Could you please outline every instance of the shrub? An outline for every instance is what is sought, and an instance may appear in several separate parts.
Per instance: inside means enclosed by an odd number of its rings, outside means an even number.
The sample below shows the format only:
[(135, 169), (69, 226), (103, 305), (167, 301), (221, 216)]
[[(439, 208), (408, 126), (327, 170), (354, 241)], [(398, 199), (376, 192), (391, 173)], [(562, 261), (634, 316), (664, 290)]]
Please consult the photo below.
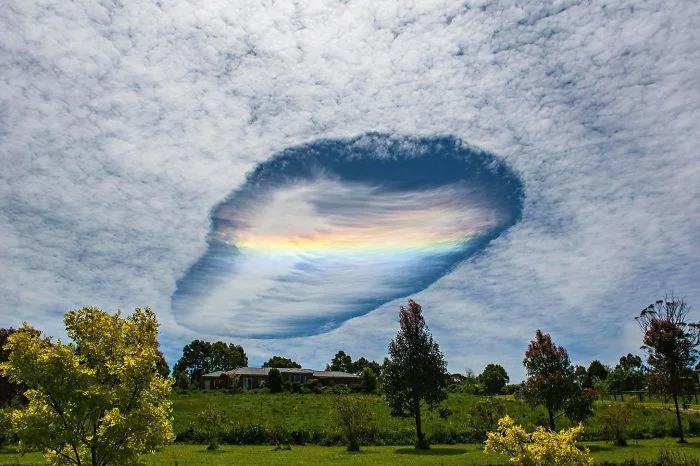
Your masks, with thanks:
[(471, 429), (471, 433), (473, 437), (482, 440), (486, 438), (488, 432), (494, 430), (498, 424), (498, 420), (505, 415), (505, 407), (500, 401), (493, 398), (487, 398), (486, 400), (480, 401), (471, 409), (469, 416), (469, 422)]
[(369, 427), (370, 415), (364, 400), (354, 396), (339, 396), (334, 399), (331, 418), (333, 423), (338, 430), (340, 430), (345, 438), (348, 451), (359, 451), (361, 439)]
[(202, 434), (207, 444), (209, 450), (216, 450), (219, 446), (220, 439), (228, 423), (227, 419), (223, 412), (214, 406), (210, 405), (199, 413), (196, 418), (196, 425)]
[(631, 406), (625, 403), (614, 403), (602, 407), (599, 412), (598, 416), (602, 425), (602, 433), (605, 440), (614, 441), (617, 446), (626, 446), (629, 432), (630, 420), (633, 413)]
[(548, 431), (539, 426), (533, 433), (527, 433), (521, 426), (516, 424), (510, 417), (506, 416), (498, 421), (498, 427), (496, 431), (488, 433), (485, 448), (485, 453), (509, 454), (511, 463), (524, 466), (589, 466), (593, 465), (588, 449), (581, 450), (576, 446), (576, 442), (584, 430), (582, 423), (575, 427), (557, 432)]

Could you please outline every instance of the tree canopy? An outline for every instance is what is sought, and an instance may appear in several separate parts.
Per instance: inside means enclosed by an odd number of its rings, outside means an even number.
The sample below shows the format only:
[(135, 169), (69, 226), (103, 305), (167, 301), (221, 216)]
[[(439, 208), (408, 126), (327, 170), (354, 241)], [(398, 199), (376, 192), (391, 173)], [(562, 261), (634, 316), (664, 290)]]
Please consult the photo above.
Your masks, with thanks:
[(266, 362), (261, 367), (282, 368), (302, 368), (302, 366), (296, 362), (289, 358), (284, 357), (280, 356), (273, 356)]
[(138, 455), (173, 441), (170, 393), (171, 381), (157, 372), (157, 320), (151, 309), (138, 309), (124, 319), (118, 311), (113, 316), (93, 306), (68, 312), (64, 318), (67, 335), (73, 341), (68, 344), (42, 337), (28, 324), (8, 338), (9, 359), (0, 365), (0, 371), (14, 383), (22, 383), (30, 387), (24, 394), (29, 401), (28, 408), (12, 412), (13, 426), (24, 447), (47, 451), (47, 460), (54, 464), (137, 464)]
[(498, 394), (509, 381), (509, 377), (505, 369), (500, 365), (491, 363), (486, 366), (478, 378), (479, 382), (483, 385), (484, 392), (489, 395), (493, 395)]
[(429, 330), (422, 315), (421, 305), (410, 299), (407, 306), (400, 307), (400, 329), (395, 339), (389, 343), (389, 357), (385, 362), (382, 373), (385, 398), (393, 416), (415, 417), (417, 440), (416, 447), (422, 449), (429, 448), (423, 433), (421, 421), (421, 404), (426, 403), (430, 409), (436, 408), (447, 396), (446, 388), (447, 372), (445, 359)]
[(248, 365), (248, 360), (246, 354), (242, 346), (218, 341), (214, 343), (197, 339), (183, 347), (183, 355), (175, 365), (173, 369), (175, 373), (186, 373), (192, 383), (198, 384), (202, 375), (216, 371), (226, 371)]

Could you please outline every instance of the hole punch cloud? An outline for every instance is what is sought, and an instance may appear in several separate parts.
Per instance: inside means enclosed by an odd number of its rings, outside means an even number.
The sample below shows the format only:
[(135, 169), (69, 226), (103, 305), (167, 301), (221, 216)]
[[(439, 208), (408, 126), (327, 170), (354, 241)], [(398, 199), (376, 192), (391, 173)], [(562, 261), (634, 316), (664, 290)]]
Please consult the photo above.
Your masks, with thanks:
[(334, 329), (349, 319), (365, 314), (389, 301), (421, 291), (452, 270), (458, 264), (483, 250), (489, 242), (521, 218), (523, 191), (521, 180), (502, 160), (448, 136), (420, 138), (371, 134), (347, 140), (322, 140), (282, 151), (249, 174), (245, 183), (213, 209), (207, 250), (179, 281), (172, 299), (175, 318), (187, 328), (211, 334), (255, 338), (282, 338), (318, 334)]

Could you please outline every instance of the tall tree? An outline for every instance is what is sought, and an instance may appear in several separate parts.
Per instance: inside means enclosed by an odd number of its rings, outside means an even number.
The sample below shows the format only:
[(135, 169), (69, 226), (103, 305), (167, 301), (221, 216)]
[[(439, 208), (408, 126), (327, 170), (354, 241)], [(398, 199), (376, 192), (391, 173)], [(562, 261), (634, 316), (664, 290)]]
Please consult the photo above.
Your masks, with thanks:
[(509, 377), (505, 369), (501, 365), (490, 363), (485, 367), (483, 372), (479, 375), (478, 380), (483, 386), (486, 394), (491, 395), (498, 394), (509, 381)]
[(261, 367), (282, 368), (302, 368), (302, 366), (296, 362), (289, 358), (284, 357), (280, 356), (273, 356), (266, 362)]
[(524, 385), (524, 396), (533, 405), (544, 404), (548, 413), (550, 430), (555, 431), (555, 413), (564, 407), (574, 389), (574, 370), (570, 362), (567, 351), (562, 347), (554, 345), (549, 334), (544, 334), (538, 329), (535, 336), (535, 340), (531, 341), (526, 352), (523, 362), (527, 372), (528, 378)]
[(421, 306), (412, 300), (408, 300), (408, 307), (400, 306), (400, 329), (395, 339), (389, 343), (389, 359), (385, 361), (383, 372), (383, 384), (386, 401), (391, 410), (391, 416), (414, 417), (415, 421), (417, 439), (416, 448), (425, 449), (430, 448), (422, 430), (421, 415), (421, 404), (425, 403), (430, 409), (434, 409), (447, 397), (446, 388), (447, 371), (444, 357), (429, 330), (421, 313)]
[(73, 343), (67, 344), (41, 337), (28, 325), (10, 336), (6, 347), (10, 352), (8, 361), (0, 365), (0, 371), (14, 383), (23, 383), (30, 387), (25, 393), (29, 403), (28, 408), (12, 412), (13, 427), (25, 447), (45, 450), (52, 464), (100, 465), (115, 464), (138, 464), (138, 455), (173, 441), (170, 393), (171, 381), (162, 377), (157, 371), (157, 321), (151, 309), (138, 309), (124, 319), (118, 311), (114, 316), (92, 306), (67, 313), (64, 318), (66, 333)]
[(672, 296), (666, 296), (664, 300), (659, 300), (643, 309), (636, 319), (644, 333), (642, 349), (647, 352), (647, 361), (654, 376), (660, 380), (673, 397), (680, 437), (680, 442), (685, 442), (678, 401), (678, 397), (683, 393), (682, 375), (694, 367), (700, 355), (698, 348), (700, 344), (700, 323), (690, 323), (686, 322), (690, 308), (683, 299), (679, 299)]

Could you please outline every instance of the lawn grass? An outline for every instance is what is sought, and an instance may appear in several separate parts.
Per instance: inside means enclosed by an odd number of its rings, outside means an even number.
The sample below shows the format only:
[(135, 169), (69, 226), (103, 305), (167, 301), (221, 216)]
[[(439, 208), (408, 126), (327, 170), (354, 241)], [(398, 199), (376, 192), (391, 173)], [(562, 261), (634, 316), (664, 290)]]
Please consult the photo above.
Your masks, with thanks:
[[(177, 444), (170, 446), (159, 452), (142, 456), (145, 464), (154, 466), (197, 465), (220, 466), (236, 464), (274, 465), (331, 464), (421, 464), (504, 465), (508, 464), (507, 459), (496, 455), (486, 455), (481, 444), (453, 445), (436, 445), (426, 452), (416, 450), (409, 446), (364, 447), (360, 453), (348, 453), (342, 447), (292, 446), (291, 450), (276, 450), (271, 446), (223, 446), (217, 451), (208, 451), (204, 445), (187, 445)], [(607, 442), (584, 442), (583, 445), (590, 448), (593, 459), (597, 463), (605, 461), (619, 463), (626, 460), (649, 461), (657, 459), (661, 448), (668, 448), (690, 458), (700, 458), (700, 438), (690, 438), (689, 443), (681, 445), (671, 438), (632, 441), (628, 447), (617, 447)], [(12, 447), (0, 448), (0, 465), (33, 465), (44, 464), (42, 455), (34, 452), (20, 457)]]

